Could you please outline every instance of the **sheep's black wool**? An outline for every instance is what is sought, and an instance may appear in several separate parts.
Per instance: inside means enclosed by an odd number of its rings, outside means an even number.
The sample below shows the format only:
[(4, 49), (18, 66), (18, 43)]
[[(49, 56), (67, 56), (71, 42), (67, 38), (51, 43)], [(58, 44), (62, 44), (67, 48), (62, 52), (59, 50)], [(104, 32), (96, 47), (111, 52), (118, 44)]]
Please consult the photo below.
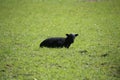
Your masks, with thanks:
[(69, 48), (72, 43), (73, 43), (76, 36), (78, 36), (78, 34), (66, 34), (67, 37), (66, 38), (58, 37), (45, 39), (42, 43), (41, 41), (40, 47), (44, 47), (55, 48), (63, 48), (61, 47)]

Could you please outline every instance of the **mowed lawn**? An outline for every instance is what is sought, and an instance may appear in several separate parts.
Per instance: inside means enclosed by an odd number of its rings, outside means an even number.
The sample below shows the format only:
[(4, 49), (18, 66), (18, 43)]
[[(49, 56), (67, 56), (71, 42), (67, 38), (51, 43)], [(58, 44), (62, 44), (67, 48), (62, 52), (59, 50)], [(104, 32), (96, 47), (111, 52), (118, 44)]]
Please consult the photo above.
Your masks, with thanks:
[[(0, 80), (120, 80), (120, 0), (0, 0)], [(76, 38), (74, 43), (70, 47), (69, 49), (63, 48), (40, 48), (39, 45), (43, 40), (49, 37), (66, 37), (66, 33), (75, 33), (80, 34)]]

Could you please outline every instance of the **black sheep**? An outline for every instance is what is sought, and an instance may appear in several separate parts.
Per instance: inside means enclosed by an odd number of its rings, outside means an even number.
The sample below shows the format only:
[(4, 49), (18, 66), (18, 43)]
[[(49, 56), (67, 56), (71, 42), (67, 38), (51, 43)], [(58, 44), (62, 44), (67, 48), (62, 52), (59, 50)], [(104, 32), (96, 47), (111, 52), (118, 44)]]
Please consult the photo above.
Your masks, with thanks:
[(78, 36), (78, 34), (66, 34), (67, 37), (66, 38), (58, 37), (45, 39), (42, 43), (41, 41), (40, 47), (44, 47), (57, 48), (63, 48), (61, 47), (69, 48), (72, 43), (73, 43), (76, 36)]

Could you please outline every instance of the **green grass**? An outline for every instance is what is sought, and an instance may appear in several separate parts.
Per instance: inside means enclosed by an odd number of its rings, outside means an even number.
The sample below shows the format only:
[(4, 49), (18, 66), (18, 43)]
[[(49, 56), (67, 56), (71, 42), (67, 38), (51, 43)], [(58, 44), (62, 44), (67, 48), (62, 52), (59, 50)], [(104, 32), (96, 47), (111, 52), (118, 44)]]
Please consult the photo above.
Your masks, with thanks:
[[(101, 0), (97, 1), (81, 0), (27, 0), (0, 0), (0, 80), (119, 80), (120, 78), (120, 0)], [(63, 48), (59, 49), (43, 48), (38, 48), (41, 41), (49, 37), (57, 36), (64, 37), (66, 33), (78, 33), (79, 35), (75, 40), (74, 44), (71, 45), (69, 49)]]

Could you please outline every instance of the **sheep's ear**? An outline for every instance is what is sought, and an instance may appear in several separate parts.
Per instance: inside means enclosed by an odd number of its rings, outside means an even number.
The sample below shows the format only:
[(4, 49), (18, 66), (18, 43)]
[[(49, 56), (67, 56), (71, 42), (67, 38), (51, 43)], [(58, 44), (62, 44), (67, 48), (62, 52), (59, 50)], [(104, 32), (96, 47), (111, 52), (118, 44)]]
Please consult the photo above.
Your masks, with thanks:
[(75, 34), (75, 36), (78, 36), (78, 34)]
[(69, 34), (66, 34), (66, 36), (69, 36)]

